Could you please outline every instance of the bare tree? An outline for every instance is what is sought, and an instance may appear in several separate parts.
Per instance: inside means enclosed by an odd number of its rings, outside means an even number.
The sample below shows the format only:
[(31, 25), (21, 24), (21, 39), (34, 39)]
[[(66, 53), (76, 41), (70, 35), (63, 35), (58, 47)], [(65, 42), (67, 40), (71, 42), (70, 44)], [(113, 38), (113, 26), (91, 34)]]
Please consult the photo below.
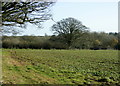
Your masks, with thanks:
[[(51, 18), (52, 14), (50, 12), (50, 7), (53, 6), (54, 2), (38, 1), (40, 2), (2, 2), (1, 5), (2, 3), (2, 8), (1, 12), (2, 16), (2, 29), (0, 31), (9, 31), (9, 29), (7, 28), (8, 30), (5, 29), (7, 27), (5, 26), (12, 27), (10, 26), (15, 27), (25, 27), (25, 24), (29, 22), (29, 23), (37, 25), (39, 27), (41, 26), (41, 22), (43, 22)], [(11, 30), (13, 31), (16, 29)], [(4, 26), (5, 28), (3, 28)]]
[(61, 41), (62, 39), (68, 46), (69, 48), (71, 46), (72, 42), (73, 42), (79, 37), (83, 34), (89, 29), (85, 26), (78, 20), (70, 17), (71, 18), (67, 18), (62, 20), (58, 22), (55, 22), (57, 23), (52, 26), (52, 31), (53, 31), (61, 37)]

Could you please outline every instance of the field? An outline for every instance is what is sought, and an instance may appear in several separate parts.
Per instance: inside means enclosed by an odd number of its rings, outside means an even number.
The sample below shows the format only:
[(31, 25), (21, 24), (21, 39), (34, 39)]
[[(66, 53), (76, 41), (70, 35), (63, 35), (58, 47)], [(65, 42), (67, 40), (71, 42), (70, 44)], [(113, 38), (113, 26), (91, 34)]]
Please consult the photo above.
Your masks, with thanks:
[(3, 55), (2, 60), (3, 58), (3, 83), (6, 84), (75, 84), (86, 85), (90, 84), (99, 85), (109, 85), (114, 86), (111, 84), (118, 85), (119, 83), (119, 77), (118, 64), (119, 66), (118, 59), (118, 51), (116, 50), (54, 50), (26, 49), (3, 49), (2, 53)]

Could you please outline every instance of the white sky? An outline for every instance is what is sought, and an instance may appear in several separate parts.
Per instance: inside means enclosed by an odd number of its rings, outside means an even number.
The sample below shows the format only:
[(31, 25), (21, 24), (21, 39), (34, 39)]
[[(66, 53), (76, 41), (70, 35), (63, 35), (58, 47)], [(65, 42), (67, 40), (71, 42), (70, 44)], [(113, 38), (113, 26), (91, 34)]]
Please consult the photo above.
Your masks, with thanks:
[[(101, 31), (108, 32), (118, 32), (118, 0), (85, 0), (83, 1), (85, 2), (81, 2), (84, 0), (59, 0), (52, 8), (52, 11), (53, 17), (55, 21), (59, 21), (63, 19), (64, 18), (72, 17), (79, 20), (86, 26), (90, 28), (90, 31), (94, 31), (101, 32)], [(22, 35), (32, 35), (30, 34), (38, 35), (45, 35), (45, 33), (49, 35), (51, 35), (54, 33), (49, 29), (51, 29), (50, 27), (55, 23), (51, 20), (49, 20), (45, 22), (43, 26), (45, 27), (42, 29), (36, 29), (35, 26), (31, 25), (29, 25), (27, 31), (26, 29)]]

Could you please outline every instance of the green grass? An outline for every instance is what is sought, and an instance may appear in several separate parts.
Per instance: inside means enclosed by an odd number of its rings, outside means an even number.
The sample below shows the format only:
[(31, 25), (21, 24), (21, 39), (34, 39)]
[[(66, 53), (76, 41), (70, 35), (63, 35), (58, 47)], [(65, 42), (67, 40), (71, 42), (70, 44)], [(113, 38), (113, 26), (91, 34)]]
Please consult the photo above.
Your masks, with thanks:
[(94, 84), (100, 85), (109, 84), (114, 84), (118, 85), (119, 83), (119, 77), (118, 64), (119, 66), (118, 59), (118, 51), (116, 50), (95, 50), (97, 51), (91, 50), (51, 50), (23, 49), (3, 49), (3, 77), (4, 83), (10, 84), (8, 83), (16, 84), (79, 84), (83, 85)]

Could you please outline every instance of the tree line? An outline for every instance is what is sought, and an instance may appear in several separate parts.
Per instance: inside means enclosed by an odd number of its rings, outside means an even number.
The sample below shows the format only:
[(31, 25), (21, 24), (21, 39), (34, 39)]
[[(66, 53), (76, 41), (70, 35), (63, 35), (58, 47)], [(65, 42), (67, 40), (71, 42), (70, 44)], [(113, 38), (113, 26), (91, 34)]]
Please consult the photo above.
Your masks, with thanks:
[(99, 32), (101, 33), (97, 32), (86, 32), (86, 33), (78, 38), (77, 39), (77, 40), (72, 41), (70, 45), (66, 43), (66, 42), (60, 35), (44, 36), (3, 36), (2, 39), (2, 47), (5, 48), (10, 48), (27, 49), (27, 48), (34, 49), (92, 49), (96, 50), (101, 49), (120, 49), (120, 44), (118, 38), (119, 37), (120, 39), (120, 33), (111, 33)]

